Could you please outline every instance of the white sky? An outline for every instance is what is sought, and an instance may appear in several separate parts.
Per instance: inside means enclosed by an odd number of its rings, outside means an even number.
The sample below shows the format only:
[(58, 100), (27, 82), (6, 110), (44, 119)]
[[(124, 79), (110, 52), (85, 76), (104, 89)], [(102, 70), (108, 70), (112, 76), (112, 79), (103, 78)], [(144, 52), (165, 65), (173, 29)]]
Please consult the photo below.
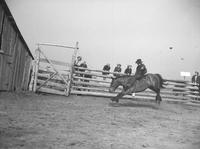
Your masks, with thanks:
[[(97, 69), (102, 69), (103, 65), (107, 63), (111, 63), (112, 71), (117, 63), (121, 63), (124, 71), (127, 64), (132, 64), (134, 70), (136, 66), (134, 61), (138, 58), (142, 58), (147, 67), (148, 71), (152, 73), (161, 73), (164, 78), (175, 79), (180, 79), (180, 71), (188, 71), (192, 73), (197, 70), (200, 71), (200, 1), (198, 0), (6, 0), (9, 7), (22, 34), (32, 52), (36, 49), (36, 43), (53, 43), (74, 46), (76, 41), (79, 41), (79, 53), (87, 62), (89, 67)], [(56, 59), (63, 59), (64, 53), (60, 52), (56, 48), (56, 53), (49, 54)], [(172, 46), (172, 51), (168, 48)]]

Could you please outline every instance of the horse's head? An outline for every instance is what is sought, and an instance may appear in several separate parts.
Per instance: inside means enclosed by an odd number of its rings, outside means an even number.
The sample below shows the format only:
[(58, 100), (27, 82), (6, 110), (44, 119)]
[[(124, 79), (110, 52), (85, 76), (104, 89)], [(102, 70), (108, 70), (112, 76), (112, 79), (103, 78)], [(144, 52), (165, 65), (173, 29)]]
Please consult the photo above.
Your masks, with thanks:
[(115, 77), (110, 78), (112, 79), (109, 90), (109, 92), (114, 92), (119, 85), (118, 81), (119, 80)]

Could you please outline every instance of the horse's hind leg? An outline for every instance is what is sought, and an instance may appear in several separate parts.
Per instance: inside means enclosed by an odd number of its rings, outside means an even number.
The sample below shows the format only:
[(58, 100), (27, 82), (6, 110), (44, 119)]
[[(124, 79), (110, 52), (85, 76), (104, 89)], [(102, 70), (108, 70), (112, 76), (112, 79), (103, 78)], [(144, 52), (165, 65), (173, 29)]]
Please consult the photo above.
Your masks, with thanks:
[(156, 103), (160, 104), (160, 103), (162, 100), (160, 94), (157, 94), (156, 97)]
[(162, 99), (160, 95), (160, 89), (157, 93), (156, 98), (156, 103), (161, 104), (159, 103), (163, 100)]
[(156, 91), (156, 103), (160, 104), (160, 103), (162, 100), (160, 94), (160, 89), (156, 89), (152, 87), (149, 88), (154, 91), (155, 93)]

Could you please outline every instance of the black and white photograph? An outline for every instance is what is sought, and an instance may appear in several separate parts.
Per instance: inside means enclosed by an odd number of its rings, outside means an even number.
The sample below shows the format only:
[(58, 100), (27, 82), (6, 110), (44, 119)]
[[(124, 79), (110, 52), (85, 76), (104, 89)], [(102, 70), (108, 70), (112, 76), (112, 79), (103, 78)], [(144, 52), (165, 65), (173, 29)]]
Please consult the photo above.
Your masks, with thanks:
[(200, 0), (0, 0), (0, 149), (200, 149), (200, 13)]

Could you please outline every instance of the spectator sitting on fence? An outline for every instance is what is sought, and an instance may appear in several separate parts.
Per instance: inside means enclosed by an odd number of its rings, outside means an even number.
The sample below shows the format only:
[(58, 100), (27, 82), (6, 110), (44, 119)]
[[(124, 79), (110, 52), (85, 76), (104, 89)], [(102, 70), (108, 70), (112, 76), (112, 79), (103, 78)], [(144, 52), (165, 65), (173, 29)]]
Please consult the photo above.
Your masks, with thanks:
[(198, 87), (199, 93), (200, 95), (200, 78), (199, 71), (198, 73), (196, 70), (195, 75), (192, 76), (192, 83), (193, 83)]
[[(84, 75), (85, 78), (92, 78), (92, 75), (88, 73), (91, 73), (91, 70), (87, 70), (87, 74)], [(89, 82), (89, 80), (85, 80), (85, 82)]]
[(74, 65), (76, 66), (80, 66), (82, 59), (82, 57), (80, 56), (78, 56), (75, 61)]
[(192, 81), (191, 79), (192, 83), (196, 84), (195, 85), (200, 83), (198, 79), (199, 77), (199, 72), (195, 71), (195, 73), (192, 77)]
[[(80, 67), (81, 61), (82, 61), (82, 57), (80, 56), (78, 56), (75, 61), (74, 66), (76, 67)], [(75, 68), (75, 71), (78, 71), (78, 68)]]
[(127, 67), (124, 72), (125, 74), (130, 75), (131, 75), (132, 71), (132, 66), (131, 65), (127, 65)]
[[(84, 75), (85, 76), (83, 77), (87, 79), (84, 79), (84, 82), (90, 83), (89, 82), (90, 80), (88, 79), (92, 79), (92, 75), (90, 74), (91, 72), (91, 70), (87, 70), (86, 72), (88, 73)], [(82, 85), (85, 87), (90, 87), (90, 85)], [(89, 89), (88, 90), (89, 92)]]
[[(87, 68), (87, 65), (85, 60), (84, 62), (80, 64), (80, 66), (79, 71), (84, 72), (85, 72), (85, 69), (80, 69), (83, 68)], [(85, 74), (80, 74), (81, 77), (85, 76), (83, 75)]]
[[(84, 62), (80, 64), (80, 67), (84, 68), (87, 68), (87, 64), (85, 60)], [(83, 71), (84, 73), (85, 69), (83, 69), (79, 68), (81, 69), (78, 71)]]
[[(108, 71), (106, 72), (102, 72), (102, 75), (108, 75), (111, 68), (109, 63), (105, 65), (104, 64), (103, 71)], [(102, 78), (105, 80), (106, 78), (107, 77)]]
[[(82, 57), (81, 56), (77, 56), (79, 57), (76, 57), (76, 59), (74, 63), (74, 67), (80, 67), (80, 65), (82, 61)], [(81, 74), (75, 73), (74, 75), (79, 77), (80, 75)], [(74, 71), (79, 71), (79, 69), (78, 68), (74, 68)], [(76, 78), (73, 79), (76, 81), (78, 81), (78, 79)]]
[[(120, 73), (122, 69), (121, 68), (121, 64), (116, 64), (118, 65), (114, 68), (114, 72)], [(120, 74), (112, 74), (116, 77), (120, 76)]]

